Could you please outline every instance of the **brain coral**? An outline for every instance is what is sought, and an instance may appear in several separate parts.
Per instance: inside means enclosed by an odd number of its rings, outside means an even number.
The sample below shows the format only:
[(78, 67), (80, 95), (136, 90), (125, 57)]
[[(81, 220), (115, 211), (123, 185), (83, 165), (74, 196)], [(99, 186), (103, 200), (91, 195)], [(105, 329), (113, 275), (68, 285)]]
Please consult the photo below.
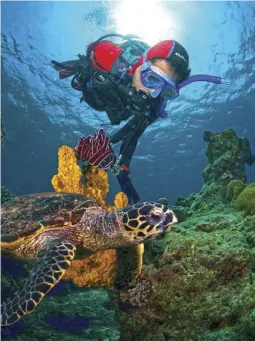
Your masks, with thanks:
[(230, 201), (233, 199), (237, 199), (237, 198), (244, 189), (246, 186), (243, 182), (242, 180), (231, 180), (227, 186), (226, 194), (226, 198), (229, 202)]
[(235, 206), (236, 210), (240, 211), (244, 211), (245, 215), (255, 215), (255, 183), (252, 183), (245, 188), (238, 197), (236, 201)]

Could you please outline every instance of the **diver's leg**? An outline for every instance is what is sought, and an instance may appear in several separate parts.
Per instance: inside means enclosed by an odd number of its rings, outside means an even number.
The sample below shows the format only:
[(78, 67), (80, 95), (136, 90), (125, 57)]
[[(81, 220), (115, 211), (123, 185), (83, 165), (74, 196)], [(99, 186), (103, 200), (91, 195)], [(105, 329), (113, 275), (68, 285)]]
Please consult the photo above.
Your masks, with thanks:
[(110, 138), (112, 144), (115, 144), (122, 140), (124, 137), (125, 136), (130, 135), (131, 131), (133, 131), (136, 127), (139, 121), (139, 117), (135, 116), (129, 121), (119, 130)]
[(118, 181), (122, 191), (123, 192), (127, 195), (129, 203), (136, 203), (140, 201), (140, 198), (129, 177), (129, 171), (124, 170), (123, 169), (117, 177)]
[[(129, 134), (127, 134), (123, 137), (121, 146), (120, 151), (121, 156), (120, 164), (129, 167), (132, 157), (134, 153), (139, 139), (151, 122), (144, 118), (140, 118), (132, 121), (135, 125), (135, 129), (130, 129)], [(132, 183), (129, 177), (128, 178), (129, 172), (124, 170), (117, 176), (118, 181), (123, 192), (128, 196), (129, 202), (133, 202), (135, 203), (140, 200), (139, 196)]]
[(139, 139), (142, 135), (149, 125), (155, 121), (155, 119), (149, 119), (145, 117), (139, 117), (136, 116), (129, 122), (133, 121), (131, 126), (131, 123), (129, 131), (126, 131), (126, 134), (122, 136), (122, 143), (120, 149), (120, 154), (122, 155), (121, 164), (126, 165), (124, 166), (129, 166), (130, 163), (133, 155), (136, 149)]

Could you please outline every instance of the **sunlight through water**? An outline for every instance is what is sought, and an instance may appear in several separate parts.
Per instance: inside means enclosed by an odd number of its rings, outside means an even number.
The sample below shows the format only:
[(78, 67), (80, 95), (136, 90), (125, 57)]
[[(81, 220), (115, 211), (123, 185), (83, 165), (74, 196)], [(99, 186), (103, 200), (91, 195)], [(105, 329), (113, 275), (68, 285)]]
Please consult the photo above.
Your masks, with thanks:
[(177, 24), (176, 20), (171, 12), (169, 12), (169, 7), (164, 9), (164, 3), (153, 0), (140, 1), (134, 0), (123, 0), (118, 2), (113, 14), (116, 25), (116, 30), (118, 33), (125, 34), (134, 33), (140, 37), (149, 44), (152, 45), (164, 39), (170, 39), (175, 36), (175, 32), (177, 28)]

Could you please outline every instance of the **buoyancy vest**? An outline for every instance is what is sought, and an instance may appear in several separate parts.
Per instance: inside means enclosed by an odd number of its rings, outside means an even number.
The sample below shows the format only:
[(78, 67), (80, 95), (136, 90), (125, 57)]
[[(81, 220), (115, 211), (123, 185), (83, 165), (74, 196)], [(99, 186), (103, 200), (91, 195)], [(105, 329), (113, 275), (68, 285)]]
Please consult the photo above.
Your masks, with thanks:
[[(129, 105), (132, 98), (132, 75), (128, 74), (130, 69), (133, 73), (134, 66), (145, 51), (149, 50), (149, 46), (137, 37), (132, 35), (125, 36), (118, 34), (110, 34), (102, 37), (92, 43), (87, 47), (86, 56), (78, 55), (80, 60), (70, 61), (59, 63), (52, 61), (56, 70), (59, 71), (59, 77), (62, 78), (73, 76), (71, 84), (74, 89), (82, 92), (81, 101), (85, 101), (91, 107), (99, 111), (106, 111), (112, 124), (118, 124), (123, 120), (125, 120), (132, 114), (129, 109)], [(108, 38), (117, 38), (121, 41), (113, 42)]]

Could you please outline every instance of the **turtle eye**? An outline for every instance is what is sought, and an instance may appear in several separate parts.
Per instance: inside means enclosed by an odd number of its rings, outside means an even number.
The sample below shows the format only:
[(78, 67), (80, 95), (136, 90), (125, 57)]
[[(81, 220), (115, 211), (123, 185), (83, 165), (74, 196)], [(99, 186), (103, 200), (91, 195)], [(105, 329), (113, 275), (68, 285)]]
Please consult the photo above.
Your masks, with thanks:
[(149, 213), (148, 220), (149, 223), (155, 225), (153, 224), (158, 224), (162, 219), (162, 214), (158, 213), (151, 213), (150, 215)]
[(161, 218), (161, 215), (159, 214), (152, 213), (151, 216), (152, 219), (157, 221), (158, 220), (162, 219)]

